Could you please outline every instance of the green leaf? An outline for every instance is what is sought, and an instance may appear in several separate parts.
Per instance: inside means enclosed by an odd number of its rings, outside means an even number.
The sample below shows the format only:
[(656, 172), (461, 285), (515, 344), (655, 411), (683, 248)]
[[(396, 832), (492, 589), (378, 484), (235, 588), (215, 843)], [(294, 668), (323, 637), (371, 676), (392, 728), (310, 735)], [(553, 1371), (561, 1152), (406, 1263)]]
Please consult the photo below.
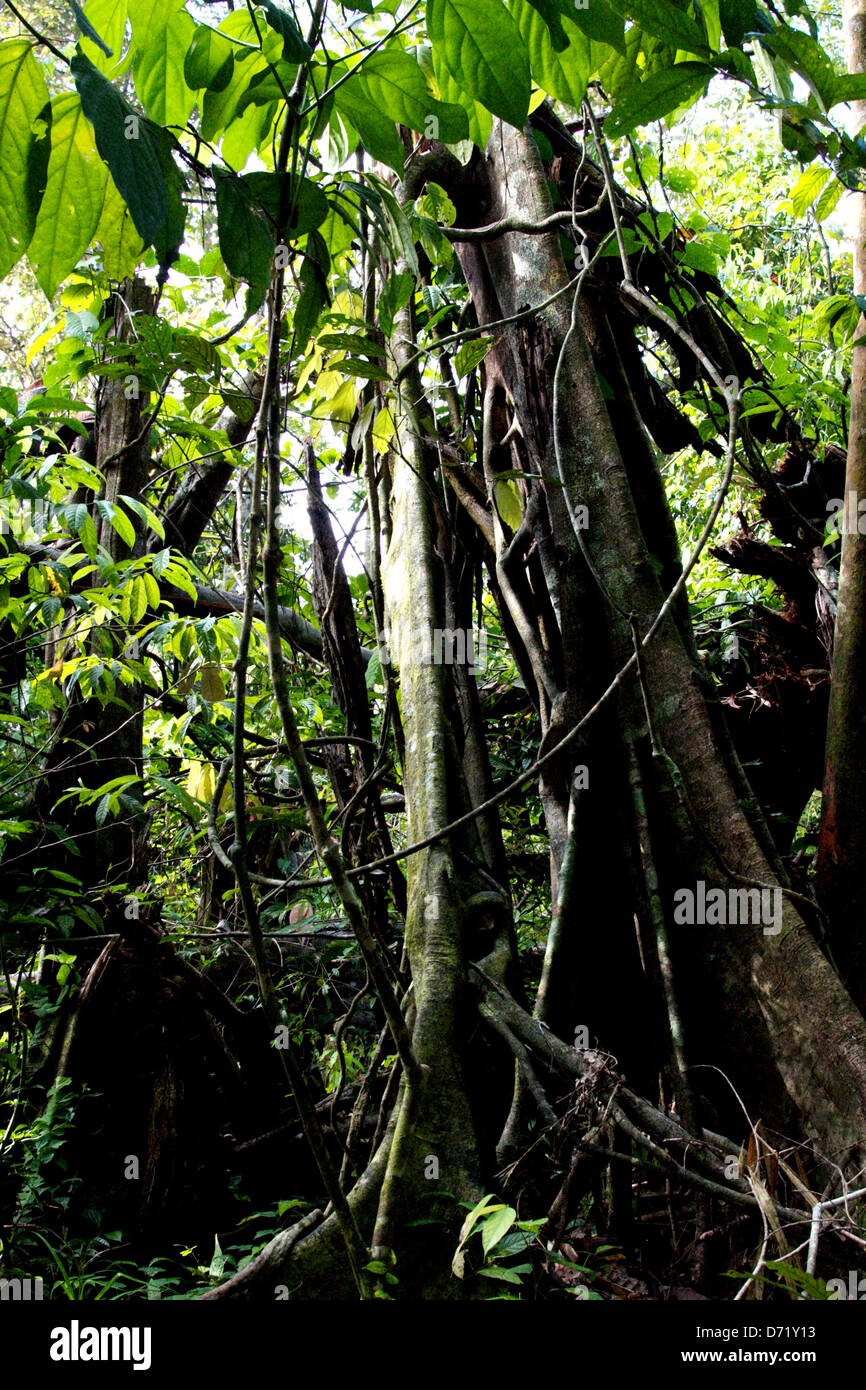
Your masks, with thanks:
[(165, 529), (157, 514), (146, 504), (139, 499), (124, 494), (120, 494), (121, 499), (161, 540), (165, 540)]
[(69, 0), (82, 35), (89, 39), (109, 58), (114, 56), (113, 51), (102, 39), (76, 0)]
[(449, 71), (462, 88), (500, 118), (521, 129), (528, 115), (531, 86), (529, 57), (518, 27), (501, 0), (428, 0), (426, 21), (428, 35), (435, 50), (439, 51)]
[(529, 0), (529, 2), (538, 13), (544, 21), (550, 33), (550, 37), (553, 48), (558, 52), (562, 52), (568, 45), (568, 39), (562, 27), (559, 0)]
[(87, 512), (81, 524), (77, 529), (82, 545), (90, 559), (95, 559), (98, 541), (94, 522), (91, 513)]
[(459, 379), (467, 375), (485, 358), (493, 344), (493, 339), (489, 337), (481, 337), (464, 343), (454, 356), (452, 364), (456, 375)]
[(756, 0), (720, 0), (719, 11), (723, 34), (729, 47), (738, 47), (742, 44), (745, 33), (755, 31), (757, 16), (757, 7)]
[(527, 0), (509, 0), (509, 9), (516, 22), (529, 54), (532, 74), (539, 86), (552, 96), (578, 109), (584, 97), (592, 69), (589, 39), (570, 21), (563, 19), (569, 38), (568, 48), (560, 54), (555, 50), (547, 24)]
[(393, 331), (395, 316), (408, 303), (414, 291), (414, 277), (406, 271), (391, 276), (385, 285), (379, 298), (378, 309), (379, 323), (386, 337), (390, 337)]
[(376, 160), (402, 173), (405, 153), (397, 132), (395, 122), (383, 112), (371, 104), (361, 86), (350, 79), (342, 84), (335, 93), (335, 108), (355, 129), (365, 150)]
[(33, 55), (30, 40), (14, 39), (0, 45), (0, 277), (5, 276), (21, 257), (32, 237), (47, 180), (50, 150), (51, 105), (42, 71)]
[(828, 216), (835, 208), (843, 192), (843, 185), (834, 177), (831, 182), (826, 186), (819, 199), (815, 209), (815, 216), (819, 222)]
[(289, 175), (283, 175), (282, 179), (275, 173), (255, 172), (241, 176), (242, 182), (249, 191), (251, 202), (263, 210), (276, 226), (279, 218), (281, 189), (285, 189), (285, 205), (289, 214), (286, 230), (287, 237), (294, 239), (319, 227), (325, 220), (330, 210), (327, 199), (320, 185), (307, 178), (293, 178)]
[(195, 103), (195, 92), (189, 88), (184, 78), (185, 60), (196, 30), (193, 20), (176, 0), (154, 0), (146, 32), (133, 18), (133, 30), (138, 48), (133, 68), (136, 90), (144, 108), (158, 125), (185, 125)]
[(235, 62), (233, 47), (227, 38), (207, 26), (198, 25), (184, 59), (184, 80), (192, 90), (207, 88), (216, 93), (223, 92), (233, 78)]
[(366, 668), (364, 676), (365, 684), (368, 690), (374, 689), (377, 684), (382, 681), (382, 668), (378, 650), (374, 650), (371, 655)]
[(696, 240), (687, 242), (678, 260), (681, 265), (716, 276), (718, 272), (717, 258), (709, 247)]
[(836, 100), (846, 99), (836, 96), (840, 80), (829, 57), (815, 39), (799, 30), (778, 28), (761, 40), (764, 46), (796, 72), (808, 83), (824, 110), (828, 110)]
[(292, 324), (295, 355), (302, 356), (313, 333), (321, 313), (330, 303), (327, 285), (327, 278), (320, 262), (312, 255), (307, 254), (300, 276), (301, 290), (295, 309)]
[(862, 100), (866, 97), (866, 73), (854, 73), (836, 76), (829, 89), (828, 109), (837, 104)]
[(345, 87), (357, 86), (365, 101), (394, 121), (430, 138), (447, 143), (455, 143), (469, 138), (467, 115), (462, 106), (438, 100), (431, 93), (424, 73), (416, 60), (403, 50), (394, 50), (375, 52), (348, 81)]
[(356, 356), (368, 356), (376, 358), (381, 358), (385, 356), (384, 348), (370, 339), (357, 335), (345, 333), (319, 334), (318, 341), (318, 346), (325, 349), (342, 350)]
[(494, 493), (497, 510), (502, 519), (512, 532), (516, 533), (520, 526), (523, 514), (521, 497), (516, 482), (511, 478), (498, 478), (495, 484)]
[(149, 122), (145, 122), (160, 167), (167, 192), (168, 210), (166, 217), (153, 239), (153, 244), (160, 266), (160, 280), (164, 280), (168, 268), (176, 259), (184, 239), (186, 211), (182, 196), (182, 180), (173, 157), (171, 139), (167, 132)]
[(563, 12), (585, 35), (596, 43), (605, 45), (622, 54), (626, 52), (623, 17), (613, 10), (607, 0), (592, 0), (581, 9), (571, 3), (571, 0), (562, 0)]
[(362, 359), (346, 358), (333, 364), (333, 370), (341, 374), (373, 380), (386, 381), (390, 379), (387, 370), (376, 364)]
[(170, 563), (170, 550), (166, 548), (153, 555), (151, 563), (154, 576), (158, 581), (164, 574), (166, 569)]
[(481, 1229), (481, 1244), (486, 1256), (490, 1253), (494, 1245), (498, 1245), (502, 1238), (517, 1219), (517, 1213), (513, 1207), (503, 1207), (488, 1217)]
[[(91, 128), (76, 93), (67, 93), (52, 100), (52, 137), (47, 182), (27, 254), (37, 280), (46, 295), (51, 298), (59, 284), (76, 265), (89, 246), (100, 220), (108, 182), (108, 170), (94, 152)], [(87, 60), (76, 58), (73, 63)]]
[(76, 338), (85, 342), (99, 326), (99, 319), (87, 310), (68, 312), (66, 317), (65, 332), (65, 338)]
[(264, 9), (268, 25), (281, 36), (283, 43), (283, 57), (285, 61), (299, 64), (308, 60), (312, 55), (312, 51), (300, 32), (293, 18), (272, 0), (257, 0), (257, 4)]
[(794, 215), (801, 218), (810, 208), (831, 176), (831, 171), (822, 165), (815, 163), (806, 168), (800, 176), (791, 193), (791, 199)]
[(616, 137), (638, 126), (660, 119), (696, 95), (705, 88), (714, 71), (708, 64), (694, 62), (684, 62), (655, 72), (636, 87), (626, 90), (623, 95), (617, 97), (612, 114), (605, 123), (606, 134)]
[(610, 0), (611, 6), (616, 13), (635, 21), (645, 33), (661, 39), (672, 48), (692, 53), (704, 53), (707, 49), (705, 36), (696, 23), (670, 0)]
[(147, 245), (153, 242), (166, 220), (169, 210), (169, 196), (158, 148), (149, 125), (132, 109), (121, 95), (82, 54), (76, 54), (70, 65), (85, 114), (93, 126), (97, 149), (110, 170), (118, 190), (129, 208), (137, 230)]
[(120, 538), (131, 550), (135, 544), (135, 530), (129, 518), (121, 508), (110, 501), (103, 499), (98, 499), (95, 504), (97, 510), (104, 519), (109, 523)]
[(485, 106), (478, 102), (464, 90), (454, 78), (446, 65), (440, 53), (433, 49), (432, 54), (433, 70), (442, 99), (448, 103), (462, 106), (467, 115), (468, 127), (468, 136), (482, 151), (486, 146), (492, 127), (492, 116)]
[(82, 51), (101, 72), (111, 72), (119, 67), (121, 60), (120, 56), (126, 29), (128, 0), (87, 0), (84, 10), (86, 20), (103, 40), (102, 44), (85, 36), (81, 42)]
[(109, 179), (99, 224), (93, 238), (101, 245), (103, 253), (103, 270), (112, 279), (118, 281), (133, 273), (140, 260), (145, 248), (144, 243), (137, 231), (129, 209), (116, 188), (113, 179)]
[(248, 313), (254, 312), (264, 300), (270, 278), (274, 241), (263, 219), (252, 207), (250, 189), (242, 179), (219, 168), (214, 168), (220, 251), (227, 269), (231, 275), (244, 279), (249, 285), (246, 307)]

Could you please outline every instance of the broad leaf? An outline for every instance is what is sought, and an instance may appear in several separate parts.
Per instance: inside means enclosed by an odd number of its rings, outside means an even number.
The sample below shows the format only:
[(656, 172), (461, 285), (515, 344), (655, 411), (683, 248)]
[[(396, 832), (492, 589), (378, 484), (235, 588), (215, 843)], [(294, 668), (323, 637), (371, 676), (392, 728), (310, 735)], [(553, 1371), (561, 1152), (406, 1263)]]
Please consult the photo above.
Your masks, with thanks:
[(201, 25), (196, 27), (184, 60), (184, 80), (192, 90), (207, 88), (218, 93), (227, 87), (234, 73), (234, 52), (229, 40), (210, 28)]
[(84, 112), (93, 127), (97, 149), (110, 170), (118, 189), (130, 210), (138, 232), (147, 244), (151, 243), (165, 222), (169, 211), (169, 195), (157, 145), (148, 123), (133, 111), (121, 95), (81, 53), (72, 59), (71, 68)]
[(696, 23), (670, 0), (610, 0), (611, 7), (616, 12), (635, 21), (645, 33), (661, 39), (672, 48), (692, 53), (705, 53), (707, 46), (705, 36)]
[(78, 96), (72, 92), (53, 99), (51, 149), (46, 187), (27, 254), (38, 283), (48, 297), (52, 297), (58, 285), (76, 265), (89, 246), (100, 220), (108, 183), (108, 170), (94, 149), (92, 131)]
[(70, 4), (73, 10), (79, 28), (83, 36), (89, 39), (110, 59), (114, 56), (113, 50), (101, 37), (76, 0), (70, 0)]
[(516, 1219), (517, 1212), (509, 1206), (504, 1206), (487, 1218), (482, 1227), (482, 1243), (484, 1254), (488, 1254), (505, 1234)]
[(756, 0), (720, 0), (719, 13), (724, 37), (729, 46), (736, 47), (740, 46), (746, 33), (753, 31), (756, 27), (757, 11)]
[(622, 14), (613, 9), (607, 0), (592, 0), (581, 9), (569, 0), (561, 0), (564, 17), (569, 19), (593, 41), (608, 46), (623, 54), (625, 53), (624, 21)]
[(350, 89), (357, 86), (365, 101), (395, 122), (405, 125), (415, 132), (445, 143), (454, 143), (469, 138), (467, 115), (461, 106), (437, 100), (429, 90), (425, 76), (417, 61), (401, 49), (374, 53), (344, 85)]
[(138, 96), (151, 118), (160, 125), (185, 125), (195, 103), (195, 94), (186, 83), (184, 73), (186, 56), (191, 46), (195, 32), (194, 21), (176, 0), (153, 0), (147, 29), (143, 30), (140, 23), (133, 19), (133, 30), (138, 50), (133, 69)]
[(459, 85), (496, 115), (519, 128), (526, 122), (531, 88), (529, 58), (520, 31), (501, 0), (428, 0), (426, 23), (430, 41)]
[(616, 101), (612, 114), (605, 123), (605, 132), (611, 136), (621, 135), (634, 128), (658, 120), (696, 96), (707, 84), (714, 71), (709, 65), (695, 62), (686, 62), (655, 72), (636, 87), (626, 90)]
[(214, 169), (220, 250), (227, 269), (231, 275), (244, 279), (248, 283), (247, 312), (251, 313), (263, 303), (270, 277), (275, 242), (262, 217), (252, 206), (250, 191), (243, 180), (220, 169)]
[(590, 42), (580, 30), (568, 20), (563, 19), (564, 30), (568, 33), (569, 43), (564, 52), (557, 52), (553, 45), (548, 27), (537, 11), (525, 0), (509, 0), (509, 8), (516, 22), (529, 53), (532, 75), (537, 83), (550, 95), (579, 110), (592, 71)]
[(328, 249), (319, 233), (315, 231), (308, 236), (307, 249), (300, 277), (301, 289), (292, 321), (293, 349), (296, 356), (303, 356), (321, 314), (330, 302), (328, 290), (327, 277), (330, 261)]
[(309, 59), (312, 55), (312, 51), (300, 32), (292, 16), (271, 0), (258, 0), (258, 4), (264, 9), (268, 25), (282, 37), (283, 45), (282, 53), (285, 61), (299, 64)]
[(87, 0), (84, 9), (84, 17), (96, 32), (110, 53), (105, 53), (104, 48), (86, 36), (81, 39), (81, 50), (101, 72), (109, 73), (119, 67), (127, 22), (128, 0)]
[(335, 96), (335, 107), (352, 125), (357, 132), (364, 149), (376, 160), (387, 165), (397, 171), (402, 172), (405, 153), (397, 132), (394, 120), (370, 103), (365, 90), (357, 83), (353, 86), (351, 80), (342, 84), (337, 90)]
[(5, 275), (23, 254), (32, 236), (47, 180), (50, 146), (51, 109), (47, 88), (40, 68), (33, 55), (30, 40), (14, 39), (0, 45), (0, 276)]
[(811, 164), (800, 176), (791, 193), (791, 201), (795, 216), (802, 217), (815, 202), (831, 175), (827, 168), (819, 164)]
[(287, 174), (281, 182), (276, 173), (255, 172), (242, 176), (242, 182), (248, 190), (252, 203), (262, 209), (275, 227), (280, 217), (280, 189), (285, 189), (285, 211), (287, 218), (285, 233), (289, 238), (299, 237), (319, 227), (329, 214), (329, 204), (320, 186), (307, 178), (293, 178)]
[(468, 136), (482, 151), (486, 146), (492, 127), (492, 116), (485, 106), (476, 100), (460, 86), (447, 67), (441, 54), (434, 49), (432, 53), (433, 69), (442, 99), (451, 104), (458, 104), (466, 111), (468, 123)]

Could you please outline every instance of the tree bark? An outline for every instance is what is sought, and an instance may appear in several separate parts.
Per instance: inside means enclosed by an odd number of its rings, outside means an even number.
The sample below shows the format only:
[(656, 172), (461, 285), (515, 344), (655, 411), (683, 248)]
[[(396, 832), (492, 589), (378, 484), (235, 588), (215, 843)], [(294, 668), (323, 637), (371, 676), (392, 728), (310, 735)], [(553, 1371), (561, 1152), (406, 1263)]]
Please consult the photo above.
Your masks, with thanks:
[[(850, 422), (844, 497), (852, 522), (843, 532), (827, 732), (818, 873), (819, 893), (830, 919), (830, 940), (848, 986), (862, 1008), (866, 1008), (866, 828), (866, 538), (859, 531), (859, 506), (866, 496), (866, 315), (861, 314), (853, 348)], [(848, 69), (853, 74), (866, 73), (866, 4), (861, 0), (845, 0), (843, 8)], [(855, 207), (853, 235), (854, 294), (866, 295), (866, 194), (851, 194)], [(866, 124), (866, 101), (852, 102), (856, 132)]]

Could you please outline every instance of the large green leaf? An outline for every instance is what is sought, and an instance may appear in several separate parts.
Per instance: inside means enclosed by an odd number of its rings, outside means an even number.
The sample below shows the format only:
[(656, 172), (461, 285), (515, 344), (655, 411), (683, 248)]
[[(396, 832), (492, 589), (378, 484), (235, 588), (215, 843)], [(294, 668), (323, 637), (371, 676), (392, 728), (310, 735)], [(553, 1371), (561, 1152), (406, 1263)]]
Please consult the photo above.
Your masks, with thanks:
[(111, 51), (109, 56), (97, 44), (86, 37), (82, 38), (81, 49), (101, 72), (110, 72), (119, 65), (127, 21), (128, 0), (87, 0), (83, 15)]
[(561, 21), (561, 0), (527, 0), (544, 20), (550, 32), (551, 41), (555, 50), (560, 53), (567, 47), (568, 39), (563, 29)]
[(138, 232), (147, 244), (151, 243), (165, 223), (169, 208), (168, 191), (158, 149), (149, 123), (136, 114), (117, 90), (106, 80), (83, 54), (76, 54), (70, 65), (81, 99), (83, 110), (94, 129), (96, 145), (132, 215)]
[(746, 33), (754, 30), (756, 24), (757, 10), (756, 0), (720, 0), (719, 11), (723, 34), (729, 46), (737, 47), (741, 44)]
[(593, 0), (580, 9), (569, 0), (561, 0), (564, 15), (571, 20), (594, 42), (604, 44), (621, 53), (625, 53), (624, 21), (622, 14), (615, 11), (606, 0)]
[(436, 50), (432, 50), (432, 60), (435, 77), (442, 99), (451, 104), (461, 105), (467, 114), (469, 137), (482, 151), (486, 146), (492, 127), (492, 116), (487, 108), (462, 89), (448, 69), (441, 55)]
[(137, 51), (133, 70), (137, 94), (151, 118), (160, 125), (185, 125), (195, 103), (195, 94), (186, 83), (184, 75), (185, 59), (194, 39), (195, 27), (193, 20), (176, 0), (149, 0), (150, 10), (148, 26), (145, 30), (138, 19), (132, 19)]
[(527, 117), (531, 87), (529, 57), (518, 27), (501, 0), (428, 0), (426, 22), (430, 41), (459, 85), (496, 115), (521, 129)]
[(327, 278), (330, 261), (328, 249), (319, 233), (314, 231), (308, 238), (307, 251), (300, 277), (301, 290), (294, 312), (292, 326), (294, 353), (299, 357), (303, 355), (322, 312), (330, 303)]
[(258, 45), (257, 34), (250, 15), (245, 8), (233, 11), (219, 24), (219, 34), (227, 36), (227, 41), (238, 40), (232, 46), (234, 53), (233, 74), (227, 83), (209, 84), (201, 104), (202, 119), (200, 132), (207, 141), (214, 141), (229, 129), (238, 109), (242, 97), (256, 79), (261, 79), (268, 71), (268, 62), (280, 62), (281, 45), (279, 35), (263, 26), (258, 29), (261, 39), (261, 51), (252, 51), (249, 45)]
[(311, 49), (301, 34), (292, 16), (271, 0), (258, 0), (259, 5), (264, 9), (268, 25), (282, 38), (283, 44), (282, 53), (285, 61), (298, 64), (304, 62), (311, 57)]
[(854, 74), (844, 74), (835, 77), (830, 89), (830, 99), (828, 103), (828, 108), (840, 103), (852, 101), (861, 101), (866, 99), (866, 73), (858, 73)]
[(610, 0), (611, 7), (616, 12), (635, 21), (645, 33), (661, 39), (672, 48), (694, 53), (704, 53), (707, 47), (706, 38), (696, 23), (670, 0)]
[(38, 283), (48, 297), (52, 297), (58, 285), (75, 266), (90, 244), (101, 217), (108, 180), (108, 170), (94, 148), (92, 131), (77, 94), (68, 92), (52, 100), (51, 147), (46, 187), (27, 254)]
[(132, 274), (139, 262), (144, 249), (144, 243), (137, 232), (129, 210), (111, 178), (109, 179), (101, 217), (93, 239), (102, 245), (104, 270), (111, 279), (119, 281)]
[(221, 151), (224, 161), (232, 168), (243, 168), (251, 152), (262, 144), (269, 132), (276, 110), (276, 103), (272, 102), (269, 106), (264, 107), (253, 104), (241, 112), (240, 106), (230, 123), (221, 143)]
[(779, 28), (762, 40), (765, 47), (806, 81), (825, 110), (833, 104), (834, 92), (838, 78), (831, 61), (819, 44), (808, 35), (797, 30)]
[(234, 68), (234, 56), (232, 44), (229, 40), (207, 26), (200, 25), (195, 28), (192, 40), (184, 59), (184, 79), (191, 89), (209, 88), (217, 93), (224, 90), (232, 79)]
[(285, 208), (288, 215), (286, 235), (291, 238), (299, 237), (319, 227), (326, 219), (330, 210), (326, 196), (320, 186), (307, 178), (294, 178), (284, 174), (282, 181), (276, 173), (264, 172), (254, 172), (241, 177), (241, 181), (248, 190), (252, 203), (259, 206), (276, 226), (279, 218), (281, 189), (285, 189)]
[(77, 0), (69, 0), (75, 16), (81, 34), (88, 39), (108, 58), (114, 57), (113, 50), (102, 38), (82, 9)]
[(173, 147), (171, 138), (167, 132), (145, 121), (167, 191), (167, 216), (153, 237), (153, 246), (160, 264), (160, 280), (164, 280), (168, 268), (176, 259), (184, 238), (186, 207), (182, 197), (182, 180), (173, 157)]
[(249, 287), (247, 295), (247, 312), (251, 313), (263, 303), (269, 282), (275, 242), (263, 218), (253, 207), (250, 190), (243, 180), (220, 169), (214, 168), (220, 251), (227, 269), (231, 275), (245, 280)]
[(374, 159), (389, 166), (402, 173), (405, 152), (397, 133), (395, 122), (383, 112), (369, 102), (365, 92), (358, 86), (352, 87), (351, 82), (345, 82), (337, 90), (335, 96), (335, 107), (343, 117), (349, 121), (357, 132), (364, 148)]
[(0, 276), (4, 276), (23, 254), (32, 236), (46, 183), (50, 148), (50, 123), (51, 111), (48, 92), (41, 70), (33, 55), (30, 40), (14, 39), (0, 45)]
[(680, 105), (695, 97), (705, 87), (715, 70), (707, 64), (695, 62), (684, 62), (656, 72), (635, 87), (625, 89), (615, 102), (612, 114), (605, 123), (606, 133), (614, 137), (623, 134), (637, 126), (644, 125), (664, 117)]
[(548, 26), (536, 9), (525, 0), (509, 0), (509, 9), (517, 24), (529, 52), (532, 75), (539, 86), (550, 95), (577, 109), (581, 106), (592, 71), (591, 48), (590, 40), (569, 20), (563, 17), (562, 26), (569, 40), (567, 48), (561, 52), (555, 51)]
[(430, 91), (424, 73), (416, 60), (403, 50), (396, 49), (374, 53), (344, 85), (349, 89), (357, 89), (360, 98), (395, 122), (405, 125), (414, 131), (445, 143), (455, 143), (469, 138), (467, 115), (462, 106), (437, 100)]

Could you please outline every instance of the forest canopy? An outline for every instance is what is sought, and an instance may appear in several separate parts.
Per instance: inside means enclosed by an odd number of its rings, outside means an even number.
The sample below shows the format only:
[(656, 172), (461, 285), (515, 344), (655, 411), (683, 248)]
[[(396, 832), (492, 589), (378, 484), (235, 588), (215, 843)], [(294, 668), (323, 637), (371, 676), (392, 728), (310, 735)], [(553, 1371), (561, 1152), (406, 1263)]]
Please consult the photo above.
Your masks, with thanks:
[(55, 1299), (842, 1299), (865, 1239), (861, 1189), (866, 1158), (866, 560), (866, 202), (866, 9), (860, 1), (643, 0), (15, 0), (0, 25), (0, 1250), (2, 1292), (38, 1278)]

